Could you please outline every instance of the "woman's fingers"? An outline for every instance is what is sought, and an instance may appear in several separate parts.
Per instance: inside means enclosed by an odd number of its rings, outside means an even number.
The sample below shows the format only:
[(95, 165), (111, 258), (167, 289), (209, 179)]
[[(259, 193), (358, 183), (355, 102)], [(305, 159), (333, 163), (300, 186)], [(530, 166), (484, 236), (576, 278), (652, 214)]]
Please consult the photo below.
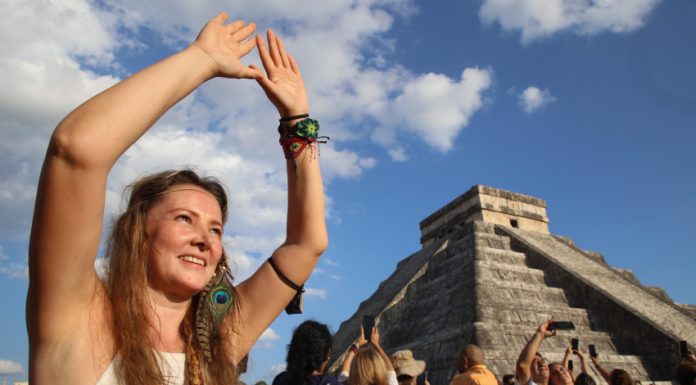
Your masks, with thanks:
[(231, 33), (232, 41), (236, 43), (242, 42), (246, 40), (255, 32), (256, 28), (256, 24), (252, 22), (247, 25), (241, 27), (237, 29)]
[(301, 79), (302, 78), (301, 73), (299, 67), (297, 63), (292, 55), (288, 55), (288, 58), (290, 63), (290, 67), (293, 72)]
[(225, 33), (229, 34), (233, 34), (239, 30), (243, 27), (244, 27), (244, 21), (242, 20), (235, 20), (235, 21), (231, 23), (224, 26), (224, 29)]
[(280, 55), (276, 37), (272, 30), (269, 29), (267, 32), (267, 38), (269, 46), (270, 55), (276, 67), (277, 66), (282, 66), (283, 63)]
[(242, 57), (246, 55), (257, 45), (257, 41), (254, 39), (250, 39), (246, 41), (243, 41), (245, 42), (239, 44), (239, 56)]
[(286, 68), (291, 68), (291, 65), (285, 50), (285, 48), (280, 37), (276, 36), (276, 42), (279, 50), (280, 58), (281, 56), (282, 65)]
[(269, 54), (265, 43), (263, 39), (260, 35), (256, 35), (256, 43), (263, 66), (268, 71), (274, 66), (273, 62)]

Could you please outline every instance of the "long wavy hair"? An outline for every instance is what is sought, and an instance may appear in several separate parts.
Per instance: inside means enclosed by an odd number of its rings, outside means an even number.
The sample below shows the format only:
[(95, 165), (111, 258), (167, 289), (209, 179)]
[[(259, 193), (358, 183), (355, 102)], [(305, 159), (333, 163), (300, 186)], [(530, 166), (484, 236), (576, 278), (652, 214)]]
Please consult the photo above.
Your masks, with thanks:
[(297, 385), (308, 384), (310, 378), (314, 372), (322, 370), (324, 363), (327, 362), (332, 340), (331, 333), (326, 325), (312, 320), (308, 320), (299, 325), (295, 330), (290, 344), (288, 345), (287, 364), (288, 381), (289, 385)]
[[(165, 380), (158, 364), (158, 358), (151, 332), (156, 328), (149, 316), (152, 310), (151, 304), (147, 297), (147, 282), (151, 241), (145, 225), (147, 213), (154, 203), (161, 199), (164, 192), (176, 185), (189, 184), (197, 186), (211, 193), (220, 205), (223, 224), (227, 218), (227, 195), (223, 185), (213, 178), (203, 178), (191, 170), (165, 171), (144, 177), (129, 186), (130, 194), (127, 209), (113, 222), (106, 255), (109, 260), (107, 287), (113, 309), (113, 327), (119, 359), (116, 370), (121, 383), (125, 385), (165, 385)], [(186, 345), (186, 383), (191, 384), (196, 379), (207, 385), (223, 385), (236, 384), (238, 380), (236, 365), (232, 360), (228, 344), (224, 343), (225, 337), (211, 341), (212, 362), (207, 363), (195, 335), (195, 310), (201, 293), (193, 297), (179, 331)], [(222, 335), (233, 332), (234, 322), (226, 322)], [(224, 249), (216, 272), (226, 261)], [(236, 308), (239, 303), (235, 301)]]
[(351, 364), (348, 385), (388, 385), (386, 365), (379, 353), (371, 346), (367, 345), (359, 350), (356, 354)]

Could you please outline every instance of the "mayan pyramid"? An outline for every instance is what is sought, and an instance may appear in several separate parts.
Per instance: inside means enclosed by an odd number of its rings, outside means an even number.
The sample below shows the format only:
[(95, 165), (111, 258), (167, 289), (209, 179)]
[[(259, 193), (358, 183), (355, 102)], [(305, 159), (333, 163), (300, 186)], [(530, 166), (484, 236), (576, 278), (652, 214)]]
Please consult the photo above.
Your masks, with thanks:
[[(395, 270), (335, 333), (330, 368), (336, 369), (359, 329), (364, 314), (377, 316), (383, 348), (389, 353), (402, 349), (411, 349), (417, 358), (427, 360), (430, 385), (446, 385), (455, 373), (455, 355), (464, 344), (475, 343), (485, 352), (488, 367), (500, 376), (513, 372), (518, 355), (538, 325), (548, 319), (573, 321), (577, 328), (573, 331), (564, 331), (542, 343), (539, 351), (550, 361), (560, 361), (571, 337), (578, 337), (586, 353), (588, 344), (595, 344), (606, 369), (621, 367), (639, 381), (671, 381), (678, 358), (678, 340), (686, 340), (692, 350), (696, 343), (696, 306), (675, 304), (661, 289), (641, 285), (630, 271), (611, 268), (600, 254), (582, 250), (570, 240), (549, 233), (545, 201), (529, 196), (484, 186), (477, 185), (420, 222), (422, 249), (399, 262)], [(575, 366), (579, 369), (579, 359), (574, 357)], [(592, 372), (600, 383), (600, 376)]]

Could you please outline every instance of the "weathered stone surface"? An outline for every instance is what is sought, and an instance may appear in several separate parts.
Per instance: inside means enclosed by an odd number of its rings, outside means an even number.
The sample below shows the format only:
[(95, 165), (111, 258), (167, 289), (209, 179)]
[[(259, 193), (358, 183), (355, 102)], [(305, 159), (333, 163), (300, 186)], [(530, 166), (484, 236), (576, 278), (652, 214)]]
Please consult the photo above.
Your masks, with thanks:
[[(602, 255), (580, 249), (568, 238), (501, 225), (498, 219), (493, 223), (471, 219), (486, 217), (476, 214), (475, 210), (487, 210), (496, 205), (486, 201), (498, 197), (504, 198), (503, 208), (498, 207), (498, 213), (507, 215), (508, 209), (524, 215), (530, 203), (545, 213), (545, 202), (536, 198), (481, 186), (475, 187), (421, 222), (423, 249), (400, 262), (397, 268), (337, 331), (332, 350), (332, 368), (337, 369), (349, 345), (356, 338), (362, 316), (368, 313), (377, 316), (383, 345), (388, 352), (407, 348), (413, 350), (416, 357), (427, 361), (431, 385), (446, 385), (454, 373), (456, 352), (466, 343), (477, 343), (486, 354), (488, 366), (500, 377), (504, 374), (513, 373), (518, 354), (538, 325), (548, 319), (573, 321), (577, 330), (559, 332), (559, 336), (545, 339), (540, 350), (549, 361), (560, 361), (571, 337), (580, 338), (582, 347), (595, 343), (607, 368), (622, 367), (638, 380), (670, 380), (677, 353), (675, 340), (684, 339), (693, 347), (696, 342), (696, 306), (675, 304), (660, 289), (643, 287), (632, 273), (618, 272), (607, 265)], [(595, 372), (597, 383), (603, 383)], [(576, 367), (581, 362), (575, 357)]]

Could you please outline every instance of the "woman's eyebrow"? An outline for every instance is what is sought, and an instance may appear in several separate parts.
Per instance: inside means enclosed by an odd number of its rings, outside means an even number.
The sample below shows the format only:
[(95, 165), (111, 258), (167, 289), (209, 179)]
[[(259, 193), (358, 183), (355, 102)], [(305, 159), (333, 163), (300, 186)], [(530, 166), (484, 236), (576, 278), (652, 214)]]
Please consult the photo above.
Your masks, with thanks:
[[(168, 213), (172, 214), (179, 211), (183, 211), (188, 213), (193, 216), (200, 220), (201, 216), (197, 211), (192, 210), (188, 208), (181, 207), (177, 207), (168, 211)], [(214, 225), (222, 227), (224, 227), (224, 226), (219, 220), (215, 219), (211, 219), (210, 222)]]

